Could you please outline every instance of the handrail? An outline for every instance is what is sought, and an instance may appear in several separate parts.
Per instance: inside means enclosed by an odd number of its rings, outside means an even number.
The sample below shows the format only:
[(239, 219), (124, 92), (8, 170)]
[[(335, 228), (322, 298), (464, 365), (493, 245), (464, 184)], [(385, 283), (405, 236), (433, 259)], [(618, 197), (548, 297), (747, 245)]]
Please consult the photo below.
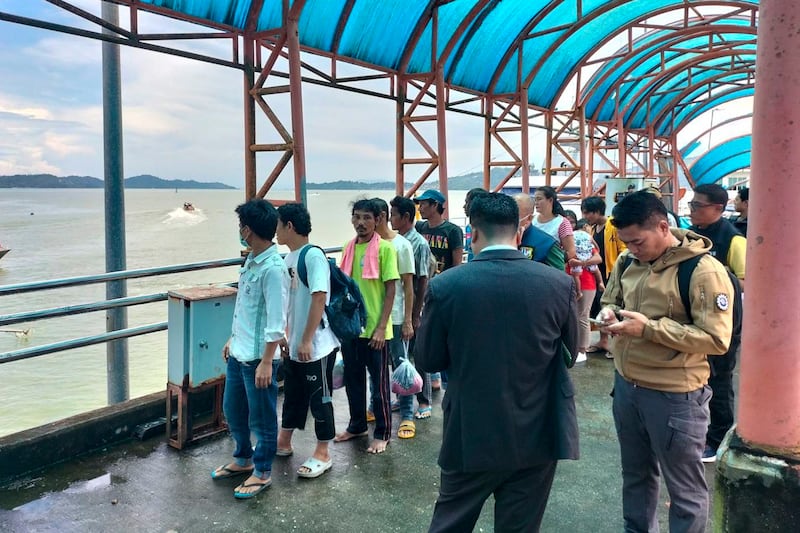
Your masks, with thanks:
[(232, 258), (230, 259), (217, 260), (142, 269), (127, 270), (84, 276), (0, 286), (0, 296), (38, 291), (43, 290), (85, 285), (102, 282), (126, 279), (132, 279), (214, 268), (241, 265), (243, 258)]
[[(108, 281), (148, 277), (192, 271), (242, 265), (243, 257), (216, 260), (141, 269), (136, 269), (68, 278), (0, 286), (0, 296), (100, 283)], [(21, 360), (106, 342), (167, 330), (168, 322), (161, 322), (93, 335), (2, 353), (0, 353), (0, 364)], [(168, 300), (168, 292), (120, 298), (56, 308), (52, 308), (5, 315), (0, 315), (0, 326), (99, 311), (116, 308), (147, 304)], [(322, 250), (327, 254), (342, 252), (342, 247), (327, 247)], [(234, 282), (222, 285), (235, 286)]]
[(166, 330), (168, 329), (168, 322), (161, 322), (119, 330), (91, 336), (82, 337), (65, 341), (28, 348), (0, 354), (0, 364), (21, 360), (101, 343)]

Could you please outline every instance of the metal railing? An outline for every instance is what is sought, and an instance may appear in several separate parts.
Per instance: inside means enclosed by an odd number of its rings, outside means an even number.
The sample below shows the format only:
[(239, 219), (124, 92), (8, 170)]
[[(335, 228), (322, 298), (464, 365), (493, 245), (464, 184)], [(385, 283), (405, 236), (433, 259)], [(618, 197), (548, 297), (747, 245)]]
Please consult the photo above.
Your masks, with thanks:
[[(0, 297), (19, 294), (102, 283), (110, 281), (134, 279), (241, 265), (243, 258), (235, 258), (150, 268), (129, 270), (100, 274), (10, 285), (0, 286)], [(12, 314), (0, 315), (0, 327), (41, 320), (87, 313), (164, 301), (168, 299), (168, 292), (160, 292), (151, 294), (107, 300), (83, 304), (64, 306)], [(70, 339), (64, 341), (0, 353), (0, 364), (112, 341), (167, 330), (168, 326), (166, 321), (112, 331), (101, 334)]]
[[(0, 297), (56, 289), (102, 283), (110, 281), (142, 278), (242, 265), (243, 257), (158, 267), (121, 271), (92, 275), (0, 286)], [(11, 325), (28, 322), (146, 304), (168, 300), (168, 292), (160, 292), (151, 294), (57, 307), (19, 313), (0, 315), (0, 328)], [(104, 333), (0, 353), (0, 364), (21, 360), (107, 342), (168, 330), (168, 322), (159, 322)], [(341, 247), (322, 248), (328, 254), (341, 252)], [(235, 286), (233, 282), (227, 285)]]

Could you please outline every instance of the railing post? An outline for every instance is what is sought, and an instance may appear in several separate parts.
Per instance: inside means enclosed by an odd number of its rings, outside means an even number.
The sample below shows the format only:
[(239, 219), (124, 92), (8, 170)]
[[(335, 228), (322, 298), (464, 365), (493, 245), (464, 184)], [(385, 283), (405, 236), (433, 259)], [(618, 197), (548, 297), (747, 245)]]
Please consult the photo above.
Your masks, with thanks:
[[(102, 48), (103, 110), (104, 128), (105, 252), (106, 272), (126, 270), (126, 254), (124, 192), (120, 65), (119, 45), (103, 41)], [(129, 398), (128, 367), (128, 346), (126, 338), (107, 343), (107, 388), (108, 404), (124, 402)], [(127, 308), (106, 310), (106, 330), (110, 332), (127, 328)], [(127, 293), (125, 280), (106, 282), (106, 298), (111, 299), (125, 297)], [(115, 25), (119, 24), (118, 6), (104, 1), (102, 7), (102, 18)], [(104, 27), (103, 33), (115, 34)]]

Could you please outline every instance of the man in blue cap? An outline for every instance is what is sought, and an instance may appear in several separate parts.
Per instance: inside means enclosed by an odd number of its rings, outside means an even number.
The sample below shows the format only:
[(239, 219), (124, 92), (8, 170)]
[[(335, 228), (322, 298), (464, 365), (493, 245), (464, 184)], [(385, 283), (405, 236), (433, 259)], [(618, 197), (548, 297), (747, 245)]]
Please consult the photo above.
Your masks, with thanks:
[(438, 190), (428, 189), (413, 201), (418, 204), (420, 215), (424, 220), (417, 223), (415, 228), (428, 242), (432, 253), (436, 259), (437, 265), (436, 273), (440, 273), (450, 268), (461, 264), (463, 256), (463, 233), (460, 227), (444, 219), (443, 215), (446, 199)]

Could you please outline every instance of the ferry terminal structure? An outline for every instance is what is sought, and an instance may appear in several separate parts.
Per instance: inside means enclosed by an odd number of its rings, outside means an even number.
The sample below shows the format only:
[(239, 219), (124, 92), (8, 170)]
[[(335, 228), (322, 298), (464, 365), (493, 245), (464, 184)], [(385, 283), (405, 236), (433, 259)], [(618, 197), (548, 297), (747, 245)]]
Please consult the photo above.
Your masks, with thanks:
[[(128, 25), (95, 15), (66, 2), (51, 2), (104, 30), (91, 31), (0, 12), (0, 21), (18, 23), (191, 58), (242, 70), (244, 81), (246, 198), (266, 196), (277, 178), (292, 161), (296, 200), (306, 200), (302, 89), (304, 81), (394, 100), (397, 106), (396, 171), (397, 193), (412, 195), (436, 171), (439, 189), (447, 195), (447, 112), (465, 113), (483, 119), (485, 140), (483, 162), (486, 188), (491, 167), (508, 167), (507, 179), (520, 172), (523, 190), (529, 189), (529, 130), (543, 127), (547, 135), (545, 177), (560, 190), (575, 179), (584, 195), (590, 191), (597, 172), (612, 178), (654, 180), (675, 209), (681, 172), (694, 184), (715, 182), (734, 171), (750, 166), (753, 173), (748, 271), (745, 327), (742, 354), (739, 423), (718, 466), (723, 474), (748, 480), (748, 484), (720, 483), (723, 522), (733, 530), (739, 508), (763, 515), (766, 522), (787, 512), (780, 497), (761, 506), (751, 505), (768, 479), (782, 479), (784, 494), (797, 494), (797, 477), (792, 475), (800, 449), (800, 400), (794, 392), (800, 373), (794, 354), (800, 342), (797, 318), (782, 311), (795, 308), (800, 292), (792, 282), (792, 267), (799, 258), (795, 247), (782, 247), (792, 228), (779, 229), (768, 213), (786, 211), (800, 190), (794, 174), (800, 166), (793, 151), (800, 109), (791, 98), (795, 81), (800, 77), (797, 38), (790, 26), (800, 7), (783, 1), (605, 1), (496, 2), (491, 0), (408, 2), (284, 2), (256, 1), (196, 2), (119, 0), (113, 3), (128, 9)], [(725, 140), (689, 165), (684, 158), (696, 148), (695, 141), (679, 147), (677, 134), (696, 118), (724, 103), (753, 96), (752, 134)], [(157, 13), (200, 25), (202, 32), (151, 35), (140, 31), (140, 13)], [(232, 57), (218, 58), (160, 44), (204, 38), (229, 40)], [(255, 114), (260, 109), (285, 143), (258, 143)], [(291, 125), (281, 124), (270, 105), (270, 95), (290, 93)], [(281, 154), (264, 183), (257, 183), (257, 154)], [(372, 71), (360, 76), (338, 76), (337, 67), (344, 62)], [(302, 60), (305, 53), (329, 59), (329, 69), (322, 70)], [(603, 45), (625, 35), (627, 43), (615, 51), (606, 51)], [(409, 157), (408, 141), (419, 143), (426, 157)], [(402, 186), (412, 168), (421, 170), (408, 190)], [(552, 165), (555, 154), (561, 154), (568, 164)], [(776, 331), (768, 340), (757, 336), (759, 331)], [(521, 140), (519, 152), (511, 148), (510, 138)], [(384, 92), (372, 88), (376, 82), (386, 83)], [(601, 170), (594, 167), (599, 158), (606, 161)]]

